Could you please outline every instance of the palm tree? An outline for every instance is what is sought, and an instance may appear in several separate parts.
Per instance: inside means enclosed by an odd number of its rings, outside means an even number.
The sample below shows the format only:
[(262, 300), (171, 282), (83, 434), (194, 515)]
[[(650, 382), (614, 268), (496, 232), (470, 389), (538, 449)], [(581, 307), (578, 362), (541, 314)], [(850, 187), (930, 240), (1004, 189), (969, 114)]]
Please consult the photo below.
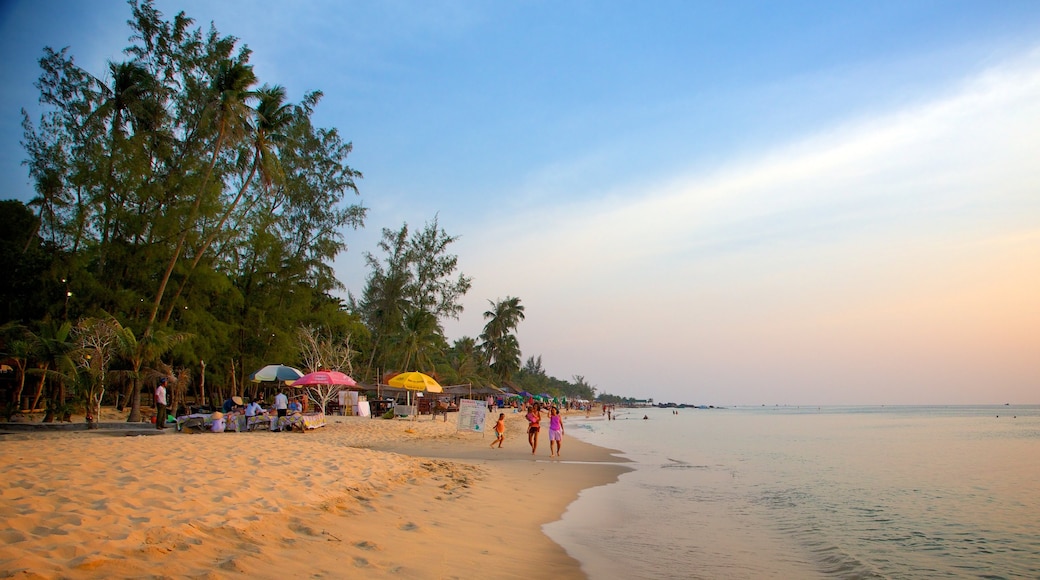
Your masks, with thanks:
[(496, 341), (494, 348), (494, 357), (490, 364), (493, 375), (501, 381), (507, 380), (520, 370), (521, 352), (517, 338), (512, 334), (508, 334)]
[(276, 145), (284, 142), (286, 138), (283, 132), (292, 121), (292, 106), (285, 104), (286, 93), (284, 88), (280, 86), (271, 87), (266, 85), (255, 93), (258, 103), (255, 112), (255, 126), (253, 127), (252, 162), (248, 173), (236, 196), (228, 206), (217, 224), (196, 253), (191, 266), (179, 285), (164, 314), (163, 324), (169, 321), (177, 301), (199, 263), (245, 195), (255, 176), (259, 173), (265, 190), (274, 182), (281, 179), (281, 168), (277, 156)]
[[(65, 403), (65, 382), (75, 374), (75, 366), (71, 357), (75, 345), (70, 341), (71, 323), (65, 322), (59, 325), (51, 320), (41, 326), (39, 333), (30, 333), (32, 358), (37, 361), (38, 367), (25, 372), (41, 377), (30, 409), (34, 410), (42, 397), (46, 394), (47, 406), (44, 422), (53, 422), (57, 409)], [(57, 388), (52, 387), (57, 382)]]
[(243, 132), (251, 112), (246, 102), (254, 95), (249, 88), (257, 82), (251, 66), (235, 61), (225, 61), (220, 66), (211, 84), (212, 100), (209, 109), (215, 118), (217, 133), (211, 154), (211, 158), (188, 216), (158, 287), (149, 318), (142, 337), (152, 336), (155, 321), (169, 280), (183, 251), (187, 238), (195, 223), (212, 173), (229, 135), (236, 136)]
[(448, 356), (448, 364), (453, 374), (452, 382), (456, 384), (473, 384), (479, 386), (483, 385), (486, 380), (480, 371), (486, 367), (483, 358), (483, 354), (478, 347), (475, 339), (471, 337), (463, 337), (456, 340)]
[(96, 83), (104, 99), (91, 116), (90, 120), (110, 119), (108, 162), (106, 181), (102, 202), (101, 229), (101, 246), (102, 252), (99, 258), (99, 268), (103, 273), (105, 262), (105, 252), (110, 238), (116, 194), (116, 161), (122, 151), (126, 136), (125, 130), (128, 116), (132, 119), (141, 117), (148, 108), (144, 105), (158, 84), (144, 66), (137, 62), (108, 63), (113, 80), (110, 88), (97, 79)]
[(13, 321), (0, 326), (0, 342), (3, 346), (3, 356), (14, 365), (16, 372), (17, 387), (10, 403), (18, 409), (20, 405), (21, 396), (24, 390), (26, 366), (32, 354), (31, 342), (27, 328)]
[(416, 309), (405, 316), (403, 333), (396, 345), (401, 357), (401, 370), (413, 369), (431, 371), (435, 368), (434, 355), (439, 354), (443, 341), (443, 332), (436, 317), (428, 312)]
[(116, 350), (130, 365), (130, 370), (122, 372), (128, 375), (132, 385), (131, 398), (131, 408), (128, 418), (128, 422), (138, 422), (142, 421), (141, 410), (141, 371), (145, 364), (155, 361), (179, 342), (189, 337), (185, 333), (172, 333), (159, 331), (147, 336), (143, 335), (139, 340), (131, 328), (116, 324)]
[(521, 353), (517, 339), (512, 333), (524, 318), (524, 306), (520, 304), (520, 299), (516, 297), (508, 297), (497, 302), (489, 301), (493, 308), (484, 313), (484, 318), (488, 320), (481, 335), (482, 348), (496, 377), (500, 380), (506, 380), (520, 369)]

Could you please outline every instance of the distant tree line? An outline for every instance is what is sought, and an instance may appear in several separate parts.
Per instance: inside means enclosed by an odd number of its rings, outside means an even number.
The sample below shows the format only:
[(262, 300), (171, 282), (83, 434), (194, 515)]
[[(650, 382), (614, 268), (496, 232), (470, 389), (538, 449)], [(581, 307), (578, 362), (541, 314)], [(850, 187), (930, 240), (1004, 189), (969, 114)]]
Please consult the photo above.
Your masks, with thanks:
[(422, 370), (448, 384), (515, 385), (533, 392), (592, 399), (595, 389), (578, 376), (572, 383), (548, 377), (533, 357), (524, 366), (515, 332), (525, 313), (519, 297), (490, 300), (482, 333), (447, 343), (441, 321), (458, 317), (472, 280), (461, 273), (450, 246), (458, 239), (442, 230), (436, 217), (419, 229), (384, 229), (378, 254), (365, 254), (369, 272), (363, 291), (338, 298), (346, 289), (333, 273), (332, 261), (347, 248), (344, 231), (363, 227), (366, 213), (356, 182), (363, 176), (346, 162), (353, 146), (334, 129), (315, 126), (312, 116), (323, 95), (315, 90), (292, 104), (282, 86), (260, 82), (249, 62), (250, 50), (211, 26), (205, 32), (182, 12), (169, 21), (149, 1), (131, 1), (130, 43), (121, 62), (111, 62), (103, 72), (80, 68), (66, 49), (45, 48), (37, 83), (43, 113), (35, 119), (23, 110), (25, 162), (36, 193), (32, 201), (0, 201), (0, 256), (9, 281), (0, 286), (0, 352), (14, 375), (4, 409), (8, 416), (24, 407), (47, 410), (47, 420), (66, 417), (74, 406), (96, 409), (105, 400), (130, 409), (130, 421), (140, 420), (141, 395), (160, 375), (171, 379), (174, 397), (217, 398), (245, 392), (247, 374), (270, 362), (336, 368), (372, 385), (393, 371)]

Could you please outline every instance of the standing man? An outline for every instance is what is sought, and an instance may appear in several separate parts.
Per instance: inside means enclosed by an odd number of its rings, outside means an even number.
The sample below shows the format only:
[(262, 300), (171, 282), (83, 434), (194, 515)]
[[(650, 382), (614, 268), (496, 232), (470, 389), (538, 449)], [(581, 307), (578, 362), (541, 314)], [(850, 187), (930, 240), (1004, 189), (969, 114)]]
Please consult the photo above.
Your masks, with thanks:
[(286, 417), (288, 406), (288, 399), (284, 392), (284, 388), (275, 396), (274, 407), (277, 412), (277, 417), (274, 431), (280, 430), (282, 423), (282, 418)]
[(167, 379), (163, 377), (159, 379), (155, 392), (156, 418), (155, 424), (158, 430), (164, 429), (167, 416), (167, 394), (166, 389)]

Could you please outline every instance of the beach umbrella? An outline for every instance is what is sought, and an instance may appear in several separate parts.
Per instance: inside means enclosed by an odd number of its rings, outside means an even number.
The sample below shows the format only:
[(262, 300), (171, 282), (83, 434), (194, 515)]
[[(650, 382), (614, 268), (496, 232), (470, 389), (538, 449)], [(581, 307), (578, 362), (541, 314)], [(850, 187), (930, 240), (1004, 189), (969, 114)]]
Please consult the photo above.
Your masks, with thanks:
[(294, 367), (278, 364), (267, 365), (251, 374), (248, 378), (253, 382), (273, 382), (294, 381), (302, 377), (304, 373)]
[(414, 371), (398, 374), (389, 380), (388, 384), (395, 387), (418, 391), (426, 391), (436, 393), (442, 393), (443, 389), (437, 381), (424, 373)]
[(409, 393), (407, 404), (410, 406), (410, 391), (425, 391), (437, 393), (442, 393), (443, 389), (435, 379), (423, 373), (414, 371), (399, 374), (391, 378), (387, 383), (391, 386), (401, 388), (405, 388)]
[(293, 382), (293, 387), (316, 386), (320, 385), (337, 386), (337, 385), (351, 387), (357, 385), (356, 381), (349, 376), (341, 372), (335, 371), (315, 371), (302, 376)]

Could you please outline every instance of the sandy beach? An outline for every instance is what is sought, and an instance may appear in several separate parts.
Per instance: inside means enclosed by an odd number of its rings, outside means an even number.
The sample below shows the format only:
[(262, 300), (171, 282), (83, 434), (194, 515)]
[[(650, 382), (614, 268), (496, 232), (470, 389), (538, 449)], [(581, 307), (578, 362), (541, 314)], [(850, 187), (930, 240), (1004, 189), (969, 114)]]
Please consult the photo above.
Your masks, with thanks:
[(124, 432), (10, 433), (0, 436), (0, 577), (37, 578), (233, 578), (338, 577), (453, 578), (530, 578), (533, 570), (560, 578), (584, 578), (578, 562), (541, 532), (541, 525), (557, 519), (582, 489), (615, 481), (626, 469), (611, 451), (566, 437), (561, 460), (550, 459), (546, 434), (542, 434), (538, 456), (531, 456), (521, 415), (509, 413), (504, 449), (489, 449), (493, 435), (457, 431), (452, 419), (390, 420), (331, 416), (326, 427), (302, 433), (177, 433), (172, 427), (157, 435), (128, 435)]

